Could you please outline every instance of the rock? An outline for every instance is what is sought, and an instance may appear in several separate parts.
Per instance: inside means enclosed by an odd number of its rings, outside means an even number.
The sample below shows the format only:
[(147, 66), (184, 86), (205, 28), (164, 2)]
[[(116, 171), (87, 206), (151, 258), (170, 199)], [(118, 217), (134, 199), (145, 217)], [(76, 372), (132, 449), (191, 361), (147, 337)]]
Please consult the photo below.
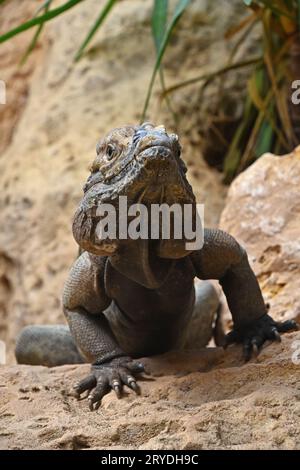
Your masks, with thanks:
[[(10, 144), (13, 137), (14, 129), (25, 107), (28, 95), (31, 77), (35, 66), (42, 53), (38, 47), (36, 48), (22, 67), (20, 67), (20, 61), (24, 54), (32, 36), (32, 32), (25, 32), (22, 36), (18, 36), (12, 41), (2, 44), (1, 43), (0, 58), (1, 69), (0, 74), (0, 80), (5, 83), (6, 95), (6, 105), (0, 104), (0, 153)], [(0, 26), (0, 32), (2, 33), (11, 29), (16, 25), (30, 19), (33, 15), (38, 6), (37, 0), (15, 0), (1, 5)]]
[(300, 431), (299, 427), (300, 407), (299, 369), (300, 357), (300, 332), (283, 335), (282, 344), (274, 343), (263, 348), (258, 362), (242, 363), (240, 346), (232, 346), (225, 352), (220, 348), (209, 348), (198, 352), (172, 353), (143, 360), (153, 375), (141, 383), (142, 395), (138, 398), (130, 390), (120, 401), (111, 393), (103, 399), (101, 408), (97, 412), (89, 413), (86, 400), (78, 401), (71, 394), (72, 383), (89, 372), (89, 365), (65, 366), (49, 369), (39, 366), (13, 366), (0, 368), (0, 449), (184, 449), (188, 450), (215, 449), (300, 449)]
[(284, 320), (292, 318), (300, 322), (300, 299), (298, 295), (300, 288), (300, 146), (293, 153), (281, 157), (268, 154), (264, 155), (234, 181), (230, 188), (226, 205), (221, 218), (220, 227), (235, 236), (246, 248), (252, 265), (260, 283), (266, 302), (270, 304), (271, 315), (278, 320)]

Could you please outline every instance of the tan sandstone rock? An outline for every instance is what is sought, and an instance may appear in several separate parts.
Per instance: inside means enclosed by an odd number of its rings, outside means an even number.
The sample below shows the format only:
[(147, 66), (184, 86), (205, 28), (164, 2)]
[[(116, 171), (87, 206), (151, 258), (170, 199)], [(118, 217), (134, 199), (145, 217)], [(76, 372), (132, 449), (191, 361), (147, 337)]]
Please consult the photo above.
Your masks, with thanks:
[(272, 316), (278, 320), (283, 320), (292, 318), (300, 320), (300, 300), (299, 296), (300, 286), (300, 146), (293, 153), (281, 157), (267, 154), (262, 157), (236, 179), (230, 187), (226, 207), (222, 214), (220, 226), (238, 239), (247, 249), (251, 263), (260, 283), (266, 301), (270, 304)]

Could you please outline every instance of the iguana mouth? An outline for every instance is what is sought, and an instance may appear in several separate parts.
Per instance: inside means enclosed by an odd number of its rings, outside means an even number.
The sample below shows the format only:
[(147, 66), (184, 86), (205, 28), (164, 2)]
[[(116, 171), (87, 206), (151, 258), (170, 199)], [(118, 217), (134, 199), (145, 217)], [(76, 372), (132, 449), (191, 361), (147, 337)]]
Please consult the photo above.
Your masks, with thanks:
[(147, 136), (143, 139), (137, 144), (135, 149), (135, 153), (137, 156), (146, 150), (151, 149), (167, 149), (172, 153), (174, 152), (176, 144), (178, 147), (178, 143), (174, 138), (174, 140), (168, 136), (163, 136), (163, 135), (158, 137), (154, 135), (155, 136), (149, 136), (147, 139)]
[(159, 160), (165, 160), (163, 159), (172, 157), (173, 151), (172, 147), (165, 144), (156, 144), (154, 145), (149, 145), (144, 148), (141, 149), (135, 156), (135, 160), (140, 160), (142, 158), (148, 157)]

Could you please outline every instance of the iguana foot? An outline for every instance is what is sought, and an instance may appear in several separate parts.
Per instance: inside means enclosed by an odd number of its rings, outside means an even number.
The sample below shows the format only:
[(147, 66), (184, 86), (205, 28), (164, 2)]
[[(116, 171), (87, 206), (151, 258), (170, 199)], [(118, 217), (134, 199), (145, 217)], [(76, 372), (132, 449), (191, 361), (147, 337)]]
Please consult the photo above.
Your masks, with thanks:
[(128, 357), (124, 357), (114, 359), (108, 363), (97, 365), (92, 365), (91, 374), (76, 384), (74, 386), (75, 395), (79, 400), (81, 394), (86, 391), (88, 392), (87, 399), (88, 397), (89, 407), (91, 411), (96, 410), (100, 407), (102, 398), (113, 389), (119, 399), (121, 397), (124, 384), (139, 394), (141, 392), (135, 376), (144, 371), (144, 367), (142, 363), (135, 361)]
[(249, 361), (252, 356), (257, 357), (262, 346), (266, 340), (275, 340), (280, 342), (281, 338), (279, 333), (282, 333), (299, 328), (296, 322), (292, 320), (288, 320), (283, 322), (276, 322), (267, 314), (265, 314), (256, 321), (239, 328), (234, 329), (225, 336), (224, 348), (233, 343), (243, 343), (243, 354), (245, 361)]

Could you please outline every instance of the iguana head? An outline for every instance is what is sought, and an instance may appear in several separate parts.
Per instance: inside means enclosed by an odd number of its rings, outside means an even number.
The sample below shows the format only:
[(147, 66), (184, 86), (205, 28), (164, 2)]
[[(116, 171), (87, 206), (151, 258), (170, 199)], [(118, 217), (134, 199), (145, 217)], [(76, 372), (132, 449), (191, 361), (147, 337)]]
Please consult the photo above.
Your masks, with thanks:
[[(78, 244), (84, 249), (95, 254), (112, 256), (120, 252), (124, 247), (134, 243), (134, 248), (138, 245), (137, 240), (126, 240), (112, 239), (98, 240), (96, 229), (99, 219), (97, 208), (104, 203), (112, 203), (118, 212), (119, 196), (127, 196), (128, 205), (139, 203), (149, 206), (154, 203), (159, 204), (195, 204), (195, 199), (192, 189), (185, 176), (186, 167), (180, 156), (181, 148), (177, 134), (168, 134), (163, 126), (155, 126), (149, 123), (145, 123), (139, 126), (128, 126), (115, 129), (97, 143), (96, 156), (91, 167), (91, 173), (84, 187), (84, 195), (74, 217), (73, 230), (74, 236)], [(166, 258), (177, 258), (187, 255), (183, 241), (173, 240), (164, 240), (150, 245), (159, 257)], [(140, 242), (139, 246), (147, 245), (146, 251), (149, 251), (149, 244)]]
[(91, 173), (85, 185), (84, 190), (87, 199), (96, 193), (101, 202), (112, 202), (121, 195), (126, 195), (131, 202), (143, 201), (145, 203), (154, 201), (158, 202), (163, 198), (164, 202), (191, 202), (193, 198), (192, 190), (185, 177), (186, 169), (184, 162), (180, 157), (181, 149), (177, 134), (168, 134), (163, 126), (156, 127), (149, 123), (138, 126), (128, 126), (112, 130), (106, 137), (98, 142), (96, 149), (97, 155), (91, 167)]

